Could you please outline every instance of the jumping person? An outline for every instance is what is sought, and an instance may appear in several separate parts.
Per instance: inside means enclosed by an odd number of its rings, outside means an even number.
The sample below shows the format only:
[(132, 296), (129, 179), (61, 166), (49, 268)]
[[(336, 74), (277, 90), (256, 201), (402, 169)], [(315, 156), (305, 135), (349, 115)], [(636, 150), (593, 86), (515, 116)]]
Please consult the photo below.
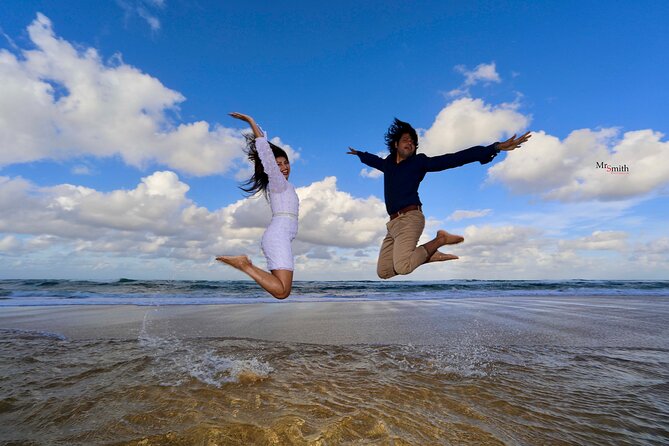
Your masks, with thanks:
[(220, 256), (215, 259), (223, 262), (245, 273), (253, 279), (264, 289), (277, 299), (284, 299), (291, 294), (294, 265), (291, 244), (297, 233), (299, 200), (292, 184), (288, 182), (290, 171), (290, 164), (286, 152), (268, 141), (266, 136), (251, 116), (238, 113), (230, 113), (231, 117), (247, 122), (253, 131), (253, 136), (247, 136), (247, 146), (245, 150), (249, 159), (254, 165), (254, 175), (240, 188), (251, 195), (261, 192), (268, 198), (272, 213), (272, 219), (262, 238), (261, 246), (267, 261), (268, 272), (254, 265), (246, 255), (234, 256)]
[(429, 157), (424, 154), (416, 154), (418, 143), (417, 133), (411, 125), (396, 118), (384, 136), (390, 155), (384, 158), (349, 147), (348, 154), (357, 155), (363, 163), (384, 173), (384, 196), (386, 207), (390, 220), (386, 225), (387, 231), (380, 250), (377, 266), (377, 275), (384, 280), (394, 276), (408, 274), (424, 263), (458, 259), (456, 255), (441, 253), (438, 248), (445, 245), (456, 244), (465, 240), (462, 236), (451, 234), (443, 230), (437, 231), (436, 237), (423, 245), (416, 246), (425, 226), (425, 218), (422, 212), (422, 204), (419, 198), (418, 189), (427, 172), (435, 172), (464, 165), (476, 161), (485, 164), (491, 162), (500, 151), (509, 151), (518, 147), (530, 138), (530, 131), (516, 139), (516, 135), (503, 142), (496, 142), (488, 146), (477, 146), (455, 153)]

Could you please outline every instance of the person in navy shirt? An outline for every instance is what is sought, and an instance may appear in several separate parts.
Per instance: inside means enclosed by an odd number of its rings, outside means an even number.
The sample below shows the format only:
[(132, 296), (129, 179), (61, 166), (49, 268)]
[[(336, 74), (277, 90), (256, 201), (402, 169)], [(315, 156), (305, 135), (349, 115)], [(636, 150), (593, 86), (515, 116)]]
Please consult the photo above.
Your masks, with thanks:
[(419, 185), (428, 172), (436, 172), (477, 161), (483, 164), (491, 162), (500, 151), (509, 151), (518, 147), (530, 138), (530, 131), (517, 138), (515, 134), (506, 141), (494, 143), (488, 146), (477, 146), (454, 153), (432, 157), (416, 153), (418, 148), (418, 136), (414, 128), (408, 123), (396, 118), (384, 137), (390, 154), (384, 158), (349, 147), (348, 154), (357, 155), (363, 163), (384, 173), (384, 194), (386, 209), (390, 219), (387, 225), (387, 233), (380, 250), (377, 266), (377, 273), (380, 278), (387, 279), (399, 274), (404, 275), (408, 274), (424, 263), (457, 259), (456, 255), (441, 253), (438, 248), (445, 245), (456, 244), (465, 240), (462, 236), (451, 234), (443, 230), (437, 231), (436, 237), (423, 245), (416, 246), (424, 228), (425, 220), (418, 192)]

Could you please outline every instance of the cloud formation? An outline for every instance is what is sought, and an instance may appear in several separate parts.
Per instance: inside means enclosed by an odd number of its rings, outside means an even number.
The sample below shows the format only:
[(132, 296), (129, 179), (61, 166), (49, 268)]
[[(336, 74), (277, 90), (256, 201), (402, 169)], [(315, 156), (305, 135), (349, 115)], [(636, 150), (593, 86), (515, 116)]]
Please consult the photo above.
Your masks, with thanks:
[[(0, 264), (7, 268), (16, 263), (37, 270), (55, 259), (67, 258), (67, 265), (77, 271), (113, 271), (117, 274), (128, 274), (128, 264), (141, 263), (146, 271), (186, 271), (199, 277), (231, 277), (236, 273), (217, 264), (212, 259), (219, 254), (249, 254), (256, 265), (265, 266), (259, 243), (270, 218), (269, 206), (264, 198), (244, 198), (217, 210), (202, 208), (188, 198), (189, 186), (172, 171), (159, 171), (146, 176), (133, 189), (102, 192), (89, 188), (67, 184), (50, 187), (40, 187), (21, 178), (0, 177)], [(625, 231), (593, 229), (590, 233), (579, 237), (567, 236), (561, 232), (562, 222), (555, 229), (548, 224), (541, 228), (535, 222), (527, 224), (470, 225), (462, 229), (466, 242), (443, 249), (460, 256), (460, 260), (421, 267), (411, 276), (414, 280), (440, 278), (562, 278), (611, 276), (630, 277), (631, 272), (641, 270), (650, 277), (664, 271), (669, 263), (669, 243), (667, 238), (634, 240)], [(302, 279), (374, 279), (378, 250), (387, 219), (382, 201), (375, 197), (358, 198), (338, 189), (336, 177), (329, 177), (297, 189), (301, 202), (299, 235), (293, 244), (297, 270)], [(429, 218), (421, 243), (427, 241), (441, 223)], [(548, 223), (556, 216), (546, 216)]]
[(376, 242), (385, 235), (385, 224), (387, 220), (384, 203), (376, 197), (372, 196), (365, 199), (355, 198), (348, 193), (341, 191), (337, 189), (336, 178), (331, 176), (325, 178), (306, 187), (298, 188), (297, 192), (300, 198), (300, 227), (297, 239), (310, 243), (327, 246), (336, 246), (346, 248), (362, 248)]
[(176, 124), (173, 117), (184, 98), (181, 94), (166, 87), (158, 80), (123, 62), (119, 55), (105, 63), (94, 48), (80, 49), (55, 35), (51, 22), (46, 16), (39, 14), (27, 30), (35, 49), (21, 50), (18, 56), (5, 49), (0, 50), (0, 145), (0, 166), (44, 159), (63, 159), (84, 155), (103, 157), (118, 155), (128, 164), (140, 167), (152, 161), (193, 175), (205, 175), (227, 171), (239, 155), (243, 140), (239, 131), (203, 121)]
[(559, 246), (567, 249), (584, 250), (608, 250), (621, 251), (625, 249), (628, 235), (625, 231), (594, 231), (591, 235), (571, 240), (560, 241)]
[(418, 270), (415, 278), (420, 279), (441, 274), (447, 277), (489, 279), (572, 279), (576, 278), (607, 279), (614, 277), (624, 279), (661, 277), (669, 262), (669, 245), (666, 237), (647, 242), (632, 241), (626, 231), (604, 231), (596, 230), (585, 236), (573, 238), (553, 235), (535, 226), (506, 225), (471, 225), (466, 227), (462, 233), (465, 238), (464, 243), (450, 247), (448, 251), (460, 256), (460, 260), (430, 265)]
[(530, 118), (518, 112), (518, 104), (502, 104), (497, 106), (486, 104), (482, 99), (462, 98), (451, 102), (439, 112), (430, 128), (420, 132), (420, 152), (432, 156), (455, 152), (476, 145), (487, 145), (524, 130), (529, 124)]
[(482, 209), (480, 210), (457, 210), (447, 217), (446, 221), (459, 221), (465, 219), (469, 219), (483, 217), (489, 214), (493, 210), (489, 209)]
[(447, 95), (451, 97), (458, 96), (469, 96), (469, 87), (482, 83), (486, 84), (493, 83), (500, 83), (501, 79), (496, 70), (496, 66), (495, 62), (487, 64), (483, 63), (479, 65), (472, 70), (467, 69), (465, 65), (457, 65), (454, 70), (460, 73), (466, 78), (463, 83), (459, 88), (449, 91)]
[(117, 4), (124, 10), (127, 19), (135, 15), (143, 19), (149, 26), (152, 32), (155, 33), (161, 29), (161, 23), (155, 12), (158, 9), (163, 9), (165, 6), (165, 0), (116, 0)]
[[(666, 160), (669, 154), (669, 143), (661, 133), (650, 130), (629, 131), (622, 134), (618, 129), (609, 128), (597, 130), (585, 129), (572, 131), (564, 141), (540, 131), (534, 133), (532, 137), (521, 149), (510, 152), (503, 161), (496, 164), (489, 169), (488, 173), (490, 181), (500, 181), (517, 193), (539, 193), (545, 200), (570, 201), (598, 200), (605, 201), (622, 200), (646, 195), (669, 185), (669, 164)], [(626, 167), (627, 171), (619, 172), (607, 171), (604, 164), (615, 167)]]
[[(270, 218), (269, 204), (262, 197), (242, 199), (223, 208), (213, 211), (198, 206), (186, 196), (190, 188), (172, 171), (158, 171), (142, 179), (134, 189), (102, 192), (89, 188), (67, 184), (50, 187), (41, 187), (20, 178), (0, 177), (0, 236), (0, 252), (9, 256), (43, 251), (47, 246), (81, 254), (104, 253), (117, 257), (138, 257), (182, 259), (208, 263), (217, 255), (228, 253), (247, 253), (263, 263), (259, 243)], [(357, 198), (337, 189), (336, 177), (328, 177), (296, 190), (300, 198), (300, 228), (296, 242), (296, 253), (317, 259), (326, 259), (330, 249), (356, 250), (377, 245), (384, 233), (386, 219), (383, 204), (377, 197)]]

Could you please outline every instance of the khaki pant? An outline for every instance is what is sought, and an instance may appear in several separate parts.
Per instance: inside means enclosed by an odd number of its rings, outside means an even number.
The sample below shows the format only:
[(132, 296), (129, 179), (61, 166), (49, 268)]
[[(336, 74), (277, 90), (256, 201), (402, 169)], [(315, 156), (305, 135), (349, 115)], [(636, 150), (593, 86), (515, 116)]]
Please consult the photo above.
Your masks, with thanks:
[(422, 246), (416, 247), (425, 225), (425, 218), (422, 212), (418, 210), (414, 210), (401, 215), (387, 223), (387, 234), (383, 241), (380, 251), (377, 266), (377, 273), (380, 278), (387, 279), (399, 274), (404, 275), (410, 273), (428, 260), (427, 250)]

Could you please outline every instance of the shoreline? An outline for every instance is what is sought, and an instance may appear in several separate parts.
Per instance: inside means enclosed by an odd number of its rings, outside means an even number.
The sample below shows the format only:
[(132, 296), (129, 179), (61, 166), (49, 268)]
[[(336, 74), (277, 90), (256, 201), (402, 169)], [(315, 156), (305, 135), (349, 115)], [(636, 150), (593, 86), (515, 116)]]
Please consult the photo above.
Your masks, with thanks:
[(532, 296), (528, 297), (480, 298), (466, 298), (454, 300), (421, 300), (271, 303), (171, 305), (160, 306), (108, 305), (8, 306), (0, 308), (0, 329), (28, 330), (58, 334), (74, 340), (97, 339), (137, 339), (143, 331), (162, 337), (195, 338), (245, 338), (271, 341), (334, 345), (359, 344), (466, 345), (494, 346), (507, 345), (544, 345), (557, 346), (666, 348), (669, 330), (665, 323), (669, 318), (669, 297), (630, 296), (626, 297)]

